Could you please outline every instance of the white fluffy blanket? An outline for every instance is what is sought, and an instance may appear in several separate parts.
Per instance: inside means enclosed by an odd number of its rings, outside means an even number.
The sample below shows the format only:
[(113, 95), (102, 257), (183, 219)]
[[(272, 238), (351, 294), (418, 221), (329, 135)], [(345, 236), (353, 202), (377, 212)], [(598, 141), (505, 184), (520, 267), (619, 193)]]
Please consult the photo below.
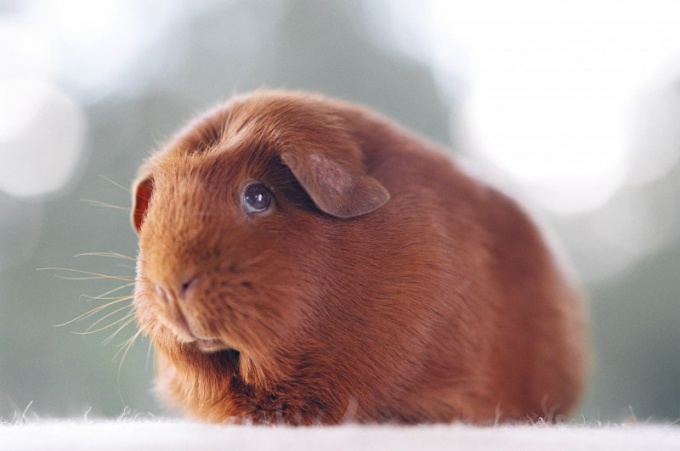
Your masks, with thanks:
[(310, 427), (306, 428), (211, 425), (176, 420), (116, 421), (55, 421), (39, 420), (16, 424), (0, 424), (0, 450), (202, 450), (365, 450), (570, 450), (642, 450), (647, 451), (680, 450), (680, 427), (667, 425), (624, 425), (580, 426), (568, 425), (501, 426), (484, 428), (460, 425), (404, 427), (388, 426), (366, 426)]

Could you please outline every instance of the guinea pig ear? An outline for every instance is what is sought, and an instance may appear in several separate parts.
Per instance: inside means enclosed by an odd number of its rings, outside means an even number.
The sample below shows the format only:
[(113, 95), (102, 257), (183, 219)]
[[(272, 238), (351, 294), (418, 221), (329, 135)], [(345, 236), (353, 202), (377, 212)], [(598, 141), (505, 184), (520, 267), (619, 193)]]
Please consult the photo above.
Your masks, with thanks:
[(153, 192), (153, 179), (149, 177), (139, 179), (135, 184), (133, 191), (133, 204), (131, 214), (131, 219), (132, 225), (136, 232), (139, 233)]
[(286, 152), (281, 155), (282, 160), (289, 168), (318, 208), (324, 212), (338, 218), (352, 218), (372, 212), (382, 206), (390, 199), (390, 195), (386, 188), (375, 178), (362, 174), (355, 174), (350, 172), (338, 162), (317, 154), (300, 155), (292, 152)]

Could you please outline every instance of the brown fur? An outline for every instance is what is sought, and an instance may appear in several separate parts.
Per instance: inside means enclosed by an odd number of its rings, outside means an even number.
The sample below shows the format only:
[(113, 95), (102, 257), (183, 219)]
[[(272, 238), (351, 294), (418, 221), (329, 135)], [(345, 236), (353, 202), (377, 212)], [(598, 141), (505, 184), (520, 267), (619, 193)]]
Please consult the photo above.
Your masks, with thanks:
[[(144, 165), (134, 190), (133, 224), (140, 235), (135, 301), (139, 324), (157, 347), (158, 387), (172, 403), (193, 416), (213, 422), (252, 421), (259, 423), (330, 424), (346, 421), (408, 423), (466, 421), (485, 423), (501, 420), (551, 418), (574, 411), (583, 390), (587, 355), (581, 297), (560, 272), (536, 227), (512, 200), (464, 173), (439, 150), (383, 118), (360, 107), (304, 93), (260, 92), (236, 98), (196, 120)], [(243, 208), (242, 189), (251, 180), (264, 182), (276, 199), (269, 211), (249, 215)]]

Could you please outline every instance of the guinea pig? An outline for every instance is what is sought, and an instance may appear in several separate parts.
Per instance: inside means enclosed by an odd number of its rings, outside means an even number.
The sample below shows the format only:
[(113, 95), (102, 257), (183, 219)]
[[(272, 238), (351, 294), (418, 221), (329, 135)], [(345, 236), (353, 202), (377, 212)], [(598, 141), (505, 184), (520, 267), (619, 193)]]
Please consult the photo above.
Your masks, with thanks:
[(467, 173), (441, 149), (377, 114), (359, 106), (307, 93), (260, 91), (236, 97), (193, 121), (143, 164), (133, 188), (132, 225), (140, 236), (133, 304), (140, 329), (149, 336), (156, 350), (156, 386), (169, 403), (193, 417), (211, 422), (245, 422), (295, 425), (386, 422), (406, 424), (462, 421), (478, 424), (560, 418), (574, 411), (583, 391), (589, 357), (582, 294), (558, 264), (539, 229), (515, 201)]

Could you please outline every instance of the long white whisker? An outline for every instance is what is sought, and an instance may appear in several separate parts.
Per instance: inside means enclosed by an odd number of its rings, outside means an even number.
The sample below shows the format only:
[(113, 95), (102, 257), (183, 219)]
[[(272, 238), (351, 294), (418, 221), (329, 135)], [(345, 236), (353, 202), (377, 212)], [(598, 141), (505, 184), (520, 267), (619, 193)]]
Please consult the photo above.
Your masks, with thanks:
[(134, 297), (130, 296), (126, 296), (119, 298), (117, 298), (113, 301), (96, 307), (82, 314), (71, 320), (64, 323), (55, 325), (55, 327), (60, 327), (84, 320), (106, 309), (111, 306), (123, 302), (128, 302)]
[(119, 366), (117, 375), (118, 383), (119, 396), (124, 405), (126, 404), (123, 396), (120, 384), (120, 380), (122, 372), (122, 367), (126, 357), (128, 353), (142, 332), (141, 328), (131, 337), (121, 344), (119, 349), (114, 356), (114, 361), (122, 350), (123, 352)]
[(130, 313), (123, 317), (124, 318), (119, 319), (108, 325), (98, 329), (94, 329), (97, 325), (103, 322), (107, 319), (123, 311), (128, 310), (130, 307), (126, 305), (107, 314), (103, 316), (94, 322), (82, 333), (77, 334), (89, 334), (98, 332), (109, 328), (118, 323), (126, 318), (131, 316), (133, 314)]
[(130, 208), (106, 203), (101, 201), (93, 200), (94, 199), (81, 198), (80, 200), (83, 202), (89, 203), (90, 205), (98, 207), (110, 208), (111, 209), (123, 211), (130, 211)]
[(127, 255), (113, 252), (91, 252), (89, 253), (83, 253), (75, 255), (75, 257), (93, 256), (98, 257), (114, 258), (127, 260), (135, 262), (136, 260), (135, 258)]
[(109, 280), (117, 280), (127, 282), (134, 282), (134, 276), (113, 276), (94, 272), (86, 271), (70, 268), (48, 267), (44, 268), (37, 268), (41, 271), (46, 270), (69, 272), (85, 275), (83, 277), (68, 277), (55, 274), (56, 277), (67, 280), (96, 280), (100, 279)]
[(119, 333), (129, 325), (135, 321), (135, 318), (133, 314), (126, 316), (126, 318), (129, 318), (114, 332), (107, 338), (101, 343), (106, 344), (107, 344), (111, 342)]
[(102, 175), (99, 176), (99, 177), (117, 187), (129, 193), (130, 193), (130, 189), (125, 187), (122, 185)]
[[(97, 296), (85, 295), (81, 295), (80, 298), (88, 301), (99, 300), (103, 300), (120, 299), (120, 296), (108, 297), (108, 295), (112, 294), (120, 290), (134, 286), (134, 282), (117, 287), (102, 294)], [(131, 295), (125, 295), (124, 297), (130, 299), (134, 297)]]

